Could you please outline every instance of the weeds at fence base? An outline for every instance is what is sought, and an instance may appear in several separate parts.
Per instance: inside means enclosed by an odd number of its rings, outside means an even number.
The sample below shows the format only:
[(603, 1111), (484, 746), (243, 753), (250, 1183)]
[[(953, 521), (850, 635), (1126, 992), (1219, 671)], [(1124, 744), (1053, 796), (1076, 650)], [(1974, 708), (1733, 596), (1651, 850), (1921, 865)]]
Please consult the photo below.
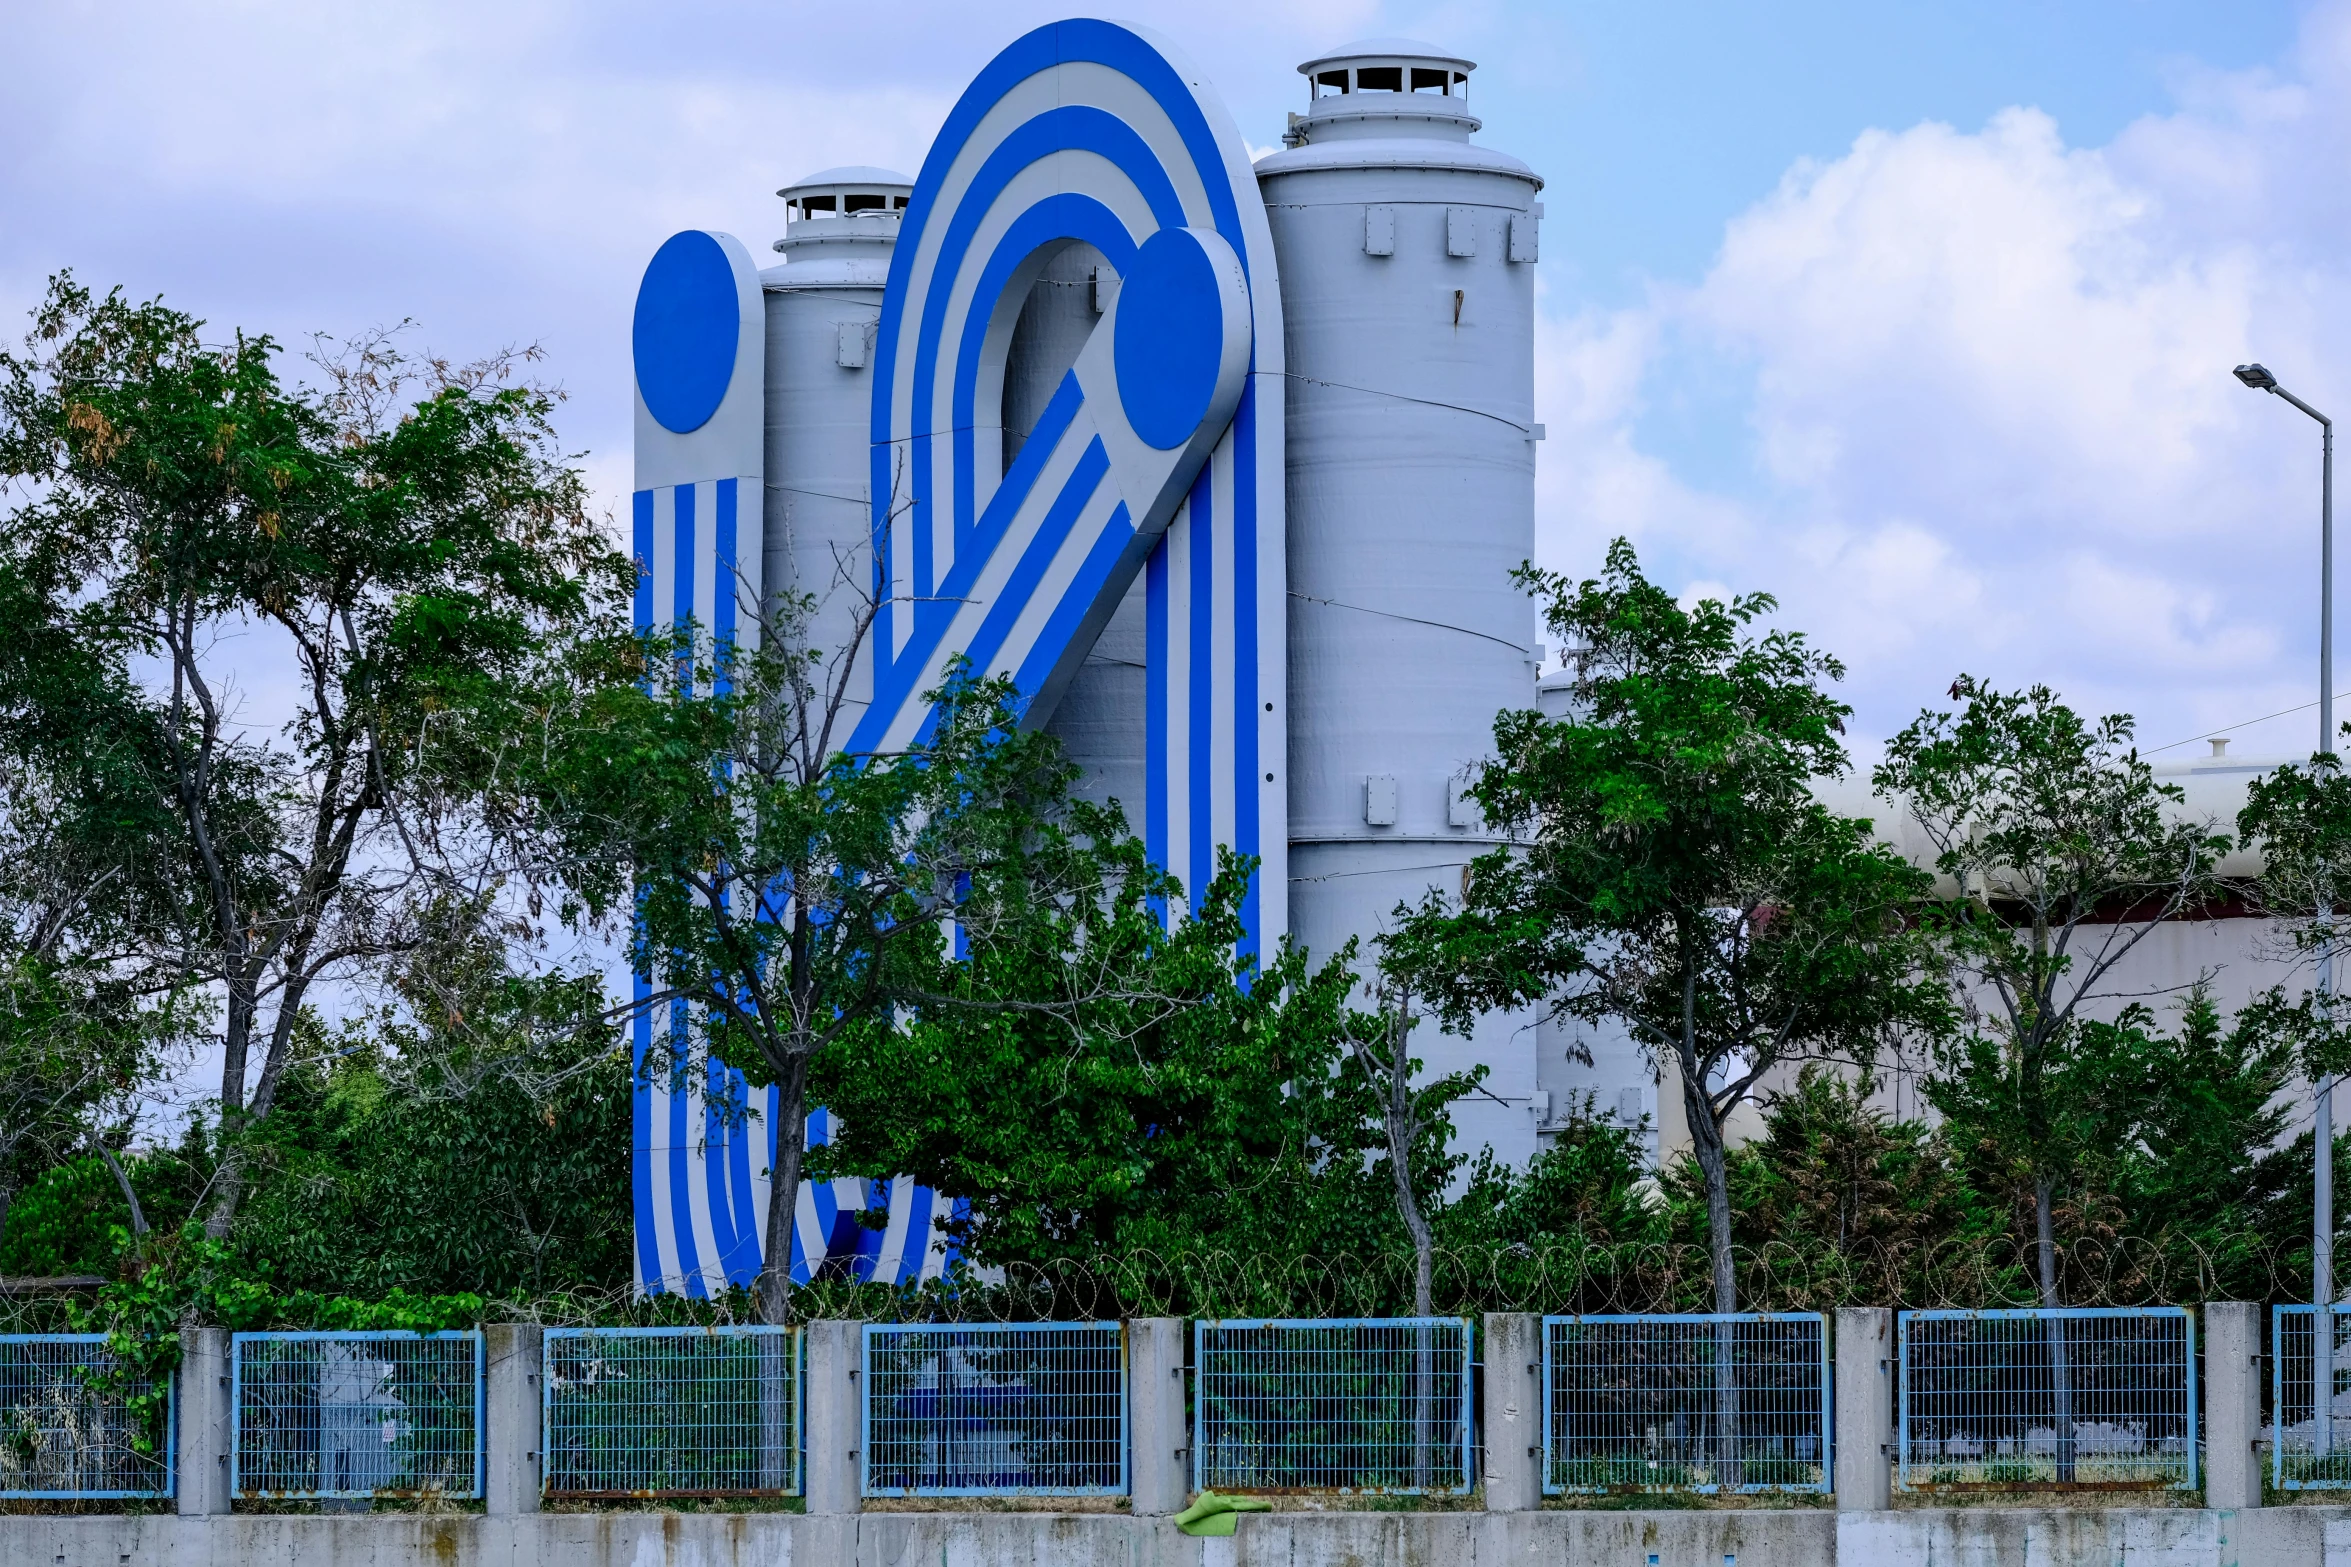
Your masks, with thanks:
[(303, 1499), (238, 1496), (232, 1499), (231, 1510), (235, 1515), (328, 1517), (347, 1515), (363, 1516), (388, 1514), (434, 1516), (481, 1515), (487, 1510), (481, 1498), (456, 1498), (440, 1492), (385, 1494), (370, 1498), (321, 1498)]
[[(1670, 1461), (1647, 1460), (1626, 1456), (1573, 1460), (1555, 1464), (1551, 1476), (1555, 1494), (1714, 1494), (1722, 1490), (1710, 1466)], [(1816, 1493), (1826, 1489), (1826, 1478), (1818, 1462), (1787, 1459), (1765, 1452), (1741, 1460), (1742, 1484), (1734, 1492), (1766, 1495)]]
[[(2007, 1475), (1997, 1473), (2005, 1466), (1993, 1465), (1993, 1473), (1981, 1480), (1935, 1479), (1914, 1483), (1906, 1489), (1921, 1494), (1960, 1495), (1980, 1493), (1999, 1494), (2031, 1493), (2104, 1495), (2108, 1494), (2176, 1492), (2184, 1489), (2176, 1481), (2156, 1479), (2080, 1480), (2068, 1483), (2026, 1473)], [(2031, 1466), (2018, 1465), (2013, 1467), (2021, 1471)]]
[(2093, 1487), (2067, 1490), (2047, 1482), (2010, 1488), (1954, 1488), (1937, 1491), (1895, 1489), (1889, 1507), (1899, 1511), (1970, 1509), (2085, 1511), (2118, 1508), (2142, 1510), (2200, 1509), (2205, 1505), (2202, 1492), (2169, 1487), (2122, 1491)]
[(580, 1515), (613, 1514), (798, 1514), (806, 1512), (805, 1500), (799, 1496), (761, 1495), (710, 1497), (584, 1497), (574, 1494), (555, 1494), (542, 1497), (541, 1512)]
[(860, 1504), (864, 1513), (1047, 1513), (1124, 1514), (1131, 1510), (1128, 1496), (1080, 1495), (1005, 1495), (1001, 1496), (919, 1496), (865, 1497)]
[(1648, 1512), (1677, 1511), (1782, 1511), (1835, 1509), (1835, 1498), (1821, 1492), (1781, 1491), (1726, 1494), (1689, 1491), (1652, 1491), (1629, 1488), (1603, 1493), (1575, 1493), (1545, 1497), (1542, 1508), (1549, 1511), (1625, 1511)]
[[(2289, 1491), (2307, 1490), (2351, 1490), (2351, 1453), (2337, 1453), (2321, 1456), (2304, 1453), (2287, 1452), (2282, 1459), (2282, 1488)], [(2271, 1481), (2271, 1466), (2264, 1465), (2264, 1481)]]

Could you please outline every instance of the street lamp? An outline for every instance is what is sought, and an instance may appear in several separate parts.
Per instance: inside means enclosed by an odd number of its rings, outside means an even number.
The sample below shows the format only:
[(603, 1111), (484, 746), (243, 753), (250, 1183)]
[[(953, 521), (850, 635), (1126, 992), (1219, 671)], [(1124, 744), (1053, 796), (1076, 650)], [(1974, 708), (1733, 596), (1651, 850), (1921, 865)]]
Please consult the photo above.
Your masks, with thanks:
[[(2335, 1080), (2329, 1075), (2316, 1084), (2314, 1106), (2314, 1222), (2313, 1226), (2314, 1362), (2314, 1422), (2318, 1452), (2331, 1451), (2334, 1362), (2332, 1235), (2332, 1102)], [(2236, 366), (2234, 374), (2246, 387), (2278, 396), (2318, 422), (2322, 430), (2322, 557), (2320, 583), (2320, 754), (2332, 756), (2335, 749), (2332, 696), (2332, 479), (2333, 421), (2277, 383), (2275, 376), (2259, 363)], [(2318, 984), (2322, 1015), (2330, 1017), (2334, 956), (2331, 926), (2332, 888), (2326, 888), (2318, 916), (2319, 959)]]

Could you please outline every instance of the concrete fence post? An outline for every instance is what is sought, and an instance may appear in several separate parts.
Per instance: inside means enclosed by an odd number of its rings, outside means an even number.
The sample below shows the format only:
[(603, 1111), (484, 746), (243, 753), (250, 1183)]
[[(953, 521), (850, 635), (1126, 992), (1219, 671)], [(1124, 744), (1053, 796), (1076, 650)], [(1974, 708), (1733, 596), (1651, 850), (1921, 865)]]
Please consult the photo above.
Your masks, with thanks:
[(1129, 1479), (1131, 1511), (1139, 1516), (1179, 1512), (1188, 1504), (1191, 1451), (1183, 1376), (1186, 1357), (1184, 1321), (1170, 1318), (1129, 1319), (1126, 1325), (1128, 1376)]
[(2216, 1509), (2248, 1509), (2263, 1505), (2261, 1466), (2255, 1446), (2261, 1427), (2261, 1307), (2254, 1302), (2210, 1302), (2204, 1310), (2206, 1505)]
[(1890, 1506), (1894, 1448), (1893, 1413), (1897, 1347), (1892, 1309), (1846, 1307), (1835, 1312), (1834, 1459), (1833, 1486), (1839, 1511), (1880, 1510)]
[(1542, 1452), (1542, 1318), (1534, 1314), (1490, 1313), (1484, 1317), (1483, 1402), (1485, 1508), (1490, 1511), (1529, 1511), (1541, 1507), (1544, 1458)]
[(806, 1446), (805, 1497), (808, 1514), (853, 1515), (861, 1510), (862, 1376), (863, 1322), (851, 1320), (818, 1320), (806, 1325)]
[(493, 1517), (537, 1513), (541, 1508), (544, 1332), (538, 1325), (503, 1323), (485, 1328), (486, 1423), (483, 1488), (486, 1512)]
[(233, 1443), (230, 1336), (224, 1328), (197, 1328), (181, 1334), (182, 1358), (176, 1392), (177, 1447), (176, 1510), (182, 1517), (225, 1514), (231, 1511), (230, 1457)]

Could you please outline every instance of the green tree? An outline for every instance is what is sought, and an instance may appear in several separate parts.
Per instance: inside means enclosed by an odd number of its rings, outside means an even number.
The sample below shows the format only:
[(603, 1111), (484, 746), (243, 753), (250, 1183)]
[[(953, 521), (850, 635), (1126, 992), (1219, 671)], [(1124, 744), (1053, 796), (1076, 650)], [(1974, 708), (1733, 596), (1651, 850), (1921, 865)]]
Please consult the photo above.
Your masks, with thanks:
[[(1341, 962), (1311, 970), (1302, 951), (1285, 946), (1263, 969), (1241, 952), (1239, 906), (1254, 865), (1228, 858), (1187, 919), (1163, 918), (1182, 893), (1111, 813), (1072, 799), (1065, 820), (1098, 859), (1100, 895), (1059, 900), (1028, 921), (986, 921), (966, 929), (963, 960), (940, 969), (939, 990), (904, 1007), (896, 1026), (859, 1031), (821, 1065), (817, 1091), (835, 1117), (833, 1140), (815, 1157), (819, 1173), (910, 1177), (956, 1203), (964, 1216), (947, 1222), (972, 1261), (984, 1265), (1199, 1255), (1295, 1256), (1392, 1244), (1393, 1227), (1379, 1224), (1382, 1141), (1367, 1084), (1351, 1073), (1339, 1029), (1353, 975)], [(1442, 1129), (1429, 1129), (1413, 1168), (1443, 1181)]]
[(1612, 545), (1602, 577), (1579, 582), (1527, 567), (1519, 575), (1578, 664), (1570, 717), (1511, 712), (1496, 720), (1496, 755), (1473, 789), (1488, 822), (1521, 841), (1477, 859), (1458, 912), (1434, 896), (1400, 924), (1387, 953), (1458, 1029), (1479, 1009), (1540, 1003), (1577, 1018), (1617, 1020), (1679, 1082), (1706, 1189), (1716, 1311), (1738, 1309), (1723, 1123), (1776, 1066), (1822, 1056), (1865, 1064), (1894, 1033), (1940, 1027), (1944, 998), (1923, 967), (1912, 915), (1927, 879), (1873, 838), (1869, 821), (1837, 816), (1812, 798), (1810, 783), (1846, 769), (1840, 736), (1848, 710), (1824, 689), (1842, 668), (1795, 632), (1751, 630), (1775, 605), (1765, 594), (1682, 606), (1644, 576), (1629, 544)]
[[(1938, 1046), (1929, 1098), (1995, 1178), (2030, 1201), (2042, 1302), (2052, 1309), (2064, 1302), (2055, 1228), (2061, 1200), (2088, 1214), (2103, 1176), (2097, 1150), (2117, 1144), (2130, 1113), (2105, 1059), (2115, 1039), (2085, 1032), (2085, 1007), (2110, 994), (2115, 969), (2158, 924), (2199, 910), (2219, 889), (2215, 868), (2229, 841), (2205, 824), (2180, 818), (2181, 790), (2158, 782), (2132, 745), (2127, 715), (2087, 723), (2042, 686), (2011, 694), (1962, 675), (1951, 687), (1957, 713), (1926, 711), (1892, 740), (1873, 778), (1879, 793), (1919, 822), (1952, 895), (1940, 904), (1934, 930), (1969, 1015), (1966, 1031)], [(2050, 1349), (2057, 1388), (2058, 1476), (2069, 1481), (2075, 1468), (2064, 1324), (2050, 1320)]]
[[(788, 1312), (790, 1235), (805, 1163), (804, 1127), (812, 1075), (829, 1054), (863, 1032), (893, 1026), (901, 1005), (944, 997), (949, 927), (979, 934), (1099, 892), (1100, 861), (1061, 818), (1073, 773), (1047, 736), (1023, 727), (1011, 684), (955, 677), (938, 693), (926, 735), (906, 752), (861, 756), (840, 751), (849, 666), (827, 672), (803, 636), (815, 601), (786, 598), (755, 643), (713, 645), (690, 626), (642, 639), (629, 682), (592, 677), (550, 696), (535, 739), (506, 767), (515, 791), (505, 808), (548, 857), (544, 862), (596, 918), (628, 910), (634, 967), (652, 983), (633, 1008), (667, 1020), (656, 1070), (685, 1074), (694, 1060), (715, 1057), (777, 1092), (778, 1132), (758, 1299), (771, 1322)], [(1036, 1009), (1064, 1009), (1067, 978)]]
[(380, 1301), (398, 1290), (542, 1299), (574, 1290), (603, 1295), (626, 1283), (631, 1273), (630, 1131), (632, 1078), (629, 1058), (599, 1018), (605, 1003), (600, 976), (504, 980), (459, 1027), (442, 1016), (429, 1027), (395, 1016), (372, 1017), (314, 1038), (287, 1076), (279, 1108), (249, 1142), (253, 1186), (230, 1242), (241, 1268), (279, 1288)]
[(2266, 1272), (2250, 1253), (2253, 1236), (2277, 1228), (2273, 1216), (2283, 1200), (2306, 1185), (2293, 1180), (2291, 1153), (2281, 1146), (2293, 1117), (2286, 1094), (2317, 1020), (2308, 1004), (2272, 988), (2226, 1019), (2200, 984), (2181, 1002), (2177, 1024), (2169, 1033), (2157, 1032), (2150, 1009), (2133, 1006), (2110, 1029), (2120, 1037), (2120, 1055), (2138, 1080), (2130, 1086), (2135, 1125), (2118, 1165), (2117, 1183), (2133, 1234), (2191, 1239), (2241, 1288), (2267, 1289)]
[(1872, 1105), (1873, 1080), (1807, 1063), (1791, 1089), (1771, 1096), (1765, 1107), (1763, 1137), (1746, 1149), (1753, 1182), (1739, 1191), (1740, 1229), (1757, 1239), (1842, 1253), (1873, 1247), (1892, 1253), (1911, 1252), (1983, 1227), (1979, 1203), (1937, 1132), (1917, 1120), (1899, 1120)]
[[(1961, 988), (1971, 1027), (1942, 1046), (1929, 1100), (1992, 1151), (2029, 1198), (2045, 1305), (2062, 1305), (2052, 1214), (2071, 1182), (2090, 1177), (2086, 1152), (2112, 1140), (2104, 1129), (2126, 1113), (2100, 1060), (2079, 1061), (2087, 1006), (2111, 994), (2115, 969), (2159, 923), (2195, 912), (2220, 890), (2215, 871), (2229, 840), (2180, 815), (2181, 790), (2158, 781), (2133, 747), (2128, 716), (2085, 722), (2044, 687), (2009, 694), (1963, 676), (1951, 688), (1958, 713), (1925, 711), (1892, 741), (1873, 778), (1879, 793), (1919, 822), (1952, 895), (1939, 905), (1934, 935)], [(2102, 1033), (2087, 1042), (2102, 1054), (2113, 1042)]]
[(1449, 1244), (1533, 1248), (1550, 1242), (1609, 1247), (1662, 1239), (1662, 1210), (1651, 1198), (1645, 1158), (1646, 1120), (1629, 1125), (1599, 1112), (1596, 1095), (1587, 1094), (1554, 1123), (1543, 1148), (1522, 1171), (1481, 1150), (1459, 1197), (1438, 1216)]
[[(53, 737), (47, 760), (77, 748), (104, 761), (98, 784), (55, 791), (57, 819), (87, 823), (89, 799), (121, 805), (104, 888), (140, 908), (111, 959), (145, 995), (206, 986), (218, 1000), (224, 1157), (205, 1222), (216, 1237), (228, 1233), (245, 1187), (241, 1140), (271, 1113), (313, 988), (413, 945), (415, 908), (478, 875), (469, 833), (439, 830), (452, 806), (426, 753), (443, 715), (513, 676), (547, 634), (619, 604), (628, 568), (582, 511), (583, 486), (552, 441), (549, 395), (511, 381), (519, 355), (467, 367), (404, 358), (384, 336), (321, 359), (322, 387), (287, 385), (267, 337), (206, 340), (200, 321), (160, 303), (100, 297), (63, 276), (53, 279), (22, 353), (0, 354), (0, 471), (15, 501), (0, 532), (0, 671), (30, 702), (11, 719)], [(251, 663), (256, 632), (290, 675), (261, 712), (243, 697), (237, 665)], [(104, 831), (74, 841), (109, 848)]]

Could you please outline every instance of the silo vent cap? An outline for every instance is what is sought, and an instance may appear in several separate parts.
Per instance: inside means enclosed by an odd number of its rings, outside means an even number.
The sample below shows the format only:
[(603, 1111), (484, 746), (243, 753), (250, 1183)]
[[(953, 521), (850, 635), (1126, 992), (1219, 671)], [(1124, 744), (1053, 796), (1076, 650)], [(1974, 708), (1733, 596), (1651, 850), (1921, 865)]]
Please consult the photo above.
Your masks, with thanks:
[(1422, 41), (1402, 38), (1378, 38), (1359, 41), (1300, 64), (1298, 70), (1311, 81), (1314, 97), (1362, 92), (1423, 93), (1465, 98), (1467, 78), (1475, 63)]
[(786, 200), (790, 220), (867, 213), (902, 213), (908, 204), (914, 183), (908, 176), (893, 170), (869, 166), (843, 166), (817, 172), (778, 190), (777, 195)]

